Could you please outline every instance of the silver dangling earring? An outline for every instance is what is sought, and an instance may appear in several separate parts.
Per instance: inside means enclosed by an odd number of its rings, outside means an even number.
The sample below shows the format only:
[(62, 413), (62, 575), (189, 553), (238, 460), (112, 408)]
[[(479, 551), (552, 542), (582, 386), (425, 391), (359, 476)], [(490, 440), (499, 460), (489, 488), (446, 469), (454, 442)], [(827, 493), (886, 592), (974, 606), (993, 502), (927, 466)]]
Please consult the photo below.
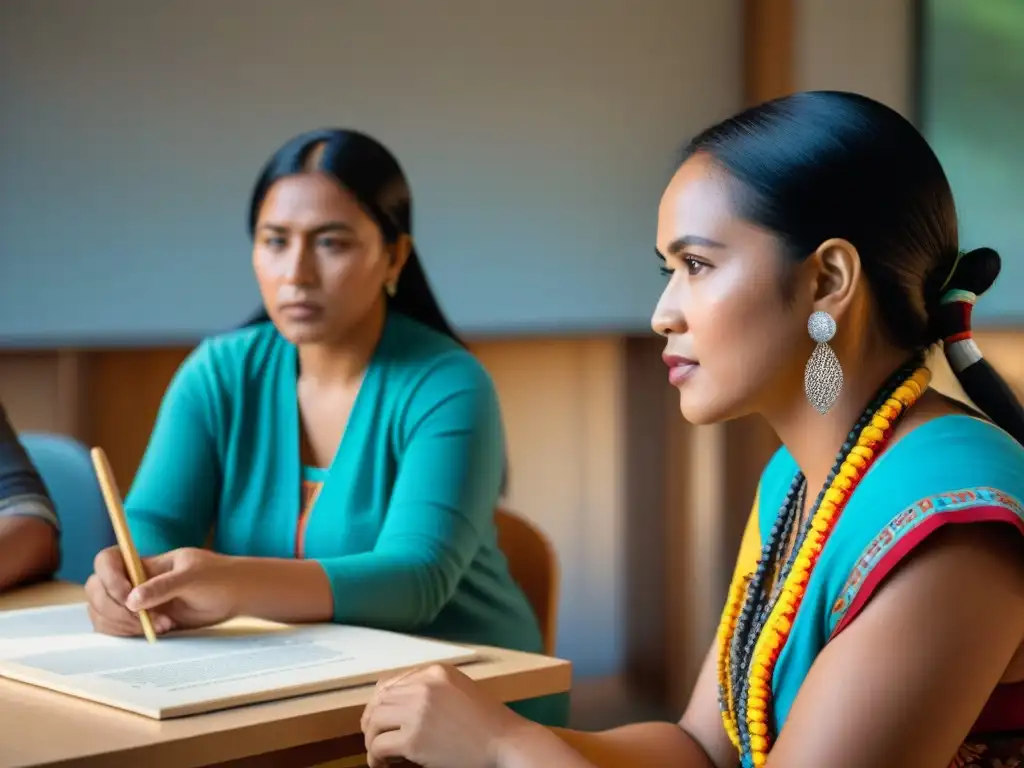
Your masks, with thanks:
[(397, 290), (397, 280), (387, 281), (385, 288), (388, 296), (393, 298), (396, 294)]
[(834, 318), (825, 311), (814, 311), (808, 321), (808, 331), (811, 338), (816, 342), (816, 346), (806, 366), (804, 384), (806, 397), (812, 406), (821, 414), (827, 413), (839, 397), (843, 384), (843, 372), (839, 361), (835, 353), (828, 343), (834, 336), (837, 328)]

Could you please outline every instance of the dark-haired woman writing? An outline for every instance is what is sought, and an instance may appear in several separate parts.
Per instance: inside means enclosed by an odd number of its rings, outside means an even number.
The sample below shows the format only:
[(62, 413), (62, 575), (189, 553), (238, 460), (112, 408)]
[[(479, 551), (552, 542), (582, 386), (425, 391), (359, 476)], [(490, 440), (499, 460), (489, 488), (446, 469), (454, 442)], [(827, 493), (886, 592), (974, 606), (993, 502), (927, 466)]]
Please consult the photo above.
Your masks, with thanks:
[[(971, 307), (999, 273), (999, 257), (988, 248), (961, 253), (951, 189), (936, 157), (910, 123), (888, 108), (858, 95), (815, 91), (765, 103), (712, 127), (693, 140), (661, 200), (656, 243), (668, 280), (653, 317), (653, 328), (665, 338), (665, 358), (685, 418), (701, 425), (758, 412), (784, 443), (763, 473), (717, 634), (681, 722), (636, 724), (601, 733), (551, 731), (527, 723), (491, 700), (456, 670), (436, 667), (380, 685), (362, 720), (372, 767), (400, 757), (429, 768), (668, 767), (931, 768), (1020, 765), (1024, 755), (1024, 412), (970, 337)], [(983, 415), (931, 391), (924, 352), (940, 341), (953, 371)]]
[[(411, 196), (396, 159), (375, 140), (353, 131), (327, 130), (300, 135), (281, 148), (264, 167), (252, 196), (249, 225), (254, 240), (253, 263), (266, 313), (243, 329), (204, 341), (179, 369), (166, 394), (146, 453), (126, 501), (127, 520), (152, 578), (132, 594), (116, 550), (101, 553), (86, 588), (94, 625), (103, 632), (133, 635), (142, 631), (135, 611), (148, 607), (158, 632), (208, 625), (239, 613), (288, 622), (337, 621), (538, 652), (543, 647), (537, 621), (498, 547), (494, 516), (505, 469), (503, 428), (495, 388), (482, 366), (456, 338), (433, 297), (411, 239)], [(527, 717), (555, 725), (565, 721), (567, 699), (563, 696), (522, 702), (516, 706)]]

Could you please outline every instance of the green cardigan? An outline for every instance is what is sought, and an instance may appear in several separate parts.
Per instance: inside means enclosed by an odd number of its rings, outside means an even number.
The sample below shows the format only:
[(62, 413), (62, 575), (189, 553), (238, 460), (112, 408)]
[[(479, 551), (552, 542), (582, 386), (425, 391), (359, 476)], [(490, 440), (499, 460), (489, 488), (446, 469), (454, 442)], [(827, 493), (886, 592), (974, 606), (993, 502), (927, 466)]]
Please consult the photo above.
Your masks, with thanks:
[[(334, 621), (535, 652), (543, 650), (538, 623), (524, 595), (512, 579), (497, 540), (494, 518), (505, 464), (502, 420), (494, 385), (478, 360), (453, 340), (397, 312), (390, 312), (380, 341), (367, 370), (336, 455), (304, 526), (302, 554), (323, 566), (334, 595)], [(215, 550), (232, 556), (295, 557), (304, 469), (300, 461), (296, 348), (266, 322), (206, 340), (183, 363), (166, 392), (147, 450), (125, 504), (130, 530), (143, 557), (186, 546), (202, 546), (213, 529)], [(566, 696), (520, 703), (523, 714), (551, 725), (565, 724)]]

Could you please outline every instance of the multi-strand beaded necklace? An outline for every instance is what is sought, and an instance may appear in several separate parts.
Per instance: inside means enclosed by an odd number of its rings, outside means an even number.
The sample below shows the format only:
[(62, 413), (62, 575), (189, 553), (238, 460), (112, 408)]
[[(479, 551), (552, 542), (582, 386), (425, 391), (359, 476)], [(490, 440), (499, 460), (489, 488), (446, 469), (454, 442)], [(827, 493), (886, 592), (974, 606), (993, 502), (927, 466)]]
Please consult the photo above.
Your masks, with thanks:
[[(726, 731), (740, 754), (744, 766), (763, 766), (774, 738), (771, 723), (772, 678), (776, 662), (787, 639), (813, 569), (843, 507), (872, 462), (889, 441), (894, 425), (927, 389), (931, 374), (923, 365), (919, 356), (894, 373), (861, 415), (838, 454), (837, 459), (805, 522), (800, 525), (806, 499), (807, 481), (798, 471), (782, 505), (752, 574), (738, 570), (729, 591), (718, 632), (719, 651), (718, 662), (719, 697)], [(785, 548), (799, 526), (789, 557), (784, 557)]]

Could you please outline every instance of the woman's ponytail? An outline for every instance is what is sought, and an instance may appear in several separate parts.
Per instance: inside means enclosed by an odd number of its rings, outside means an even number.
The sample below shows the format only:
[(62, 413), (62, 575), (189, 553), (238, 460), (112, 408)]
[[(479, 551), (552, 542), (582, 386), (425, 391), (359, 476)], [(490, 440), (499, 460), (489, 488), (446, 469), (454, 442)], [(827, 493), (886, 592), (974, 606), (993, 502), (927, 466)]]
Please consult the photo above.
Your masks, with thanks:
[(980, 248), (959, 254), (953, 269), (942, 288), (938, 307), (935, 311), (935, 330), (943, 345), (945, 357), (964, 391), (977, 407), (983, 411), (993, 422), (1014, 437), (1019, 443), (1024, 444), (1024, 407), (1008, 384), (984, 357), (973, 337), (971, 319), (973, 308), (978, 298), (991, 287), (999, 273), (1001, 264), (999, 254), (991, 248)]

